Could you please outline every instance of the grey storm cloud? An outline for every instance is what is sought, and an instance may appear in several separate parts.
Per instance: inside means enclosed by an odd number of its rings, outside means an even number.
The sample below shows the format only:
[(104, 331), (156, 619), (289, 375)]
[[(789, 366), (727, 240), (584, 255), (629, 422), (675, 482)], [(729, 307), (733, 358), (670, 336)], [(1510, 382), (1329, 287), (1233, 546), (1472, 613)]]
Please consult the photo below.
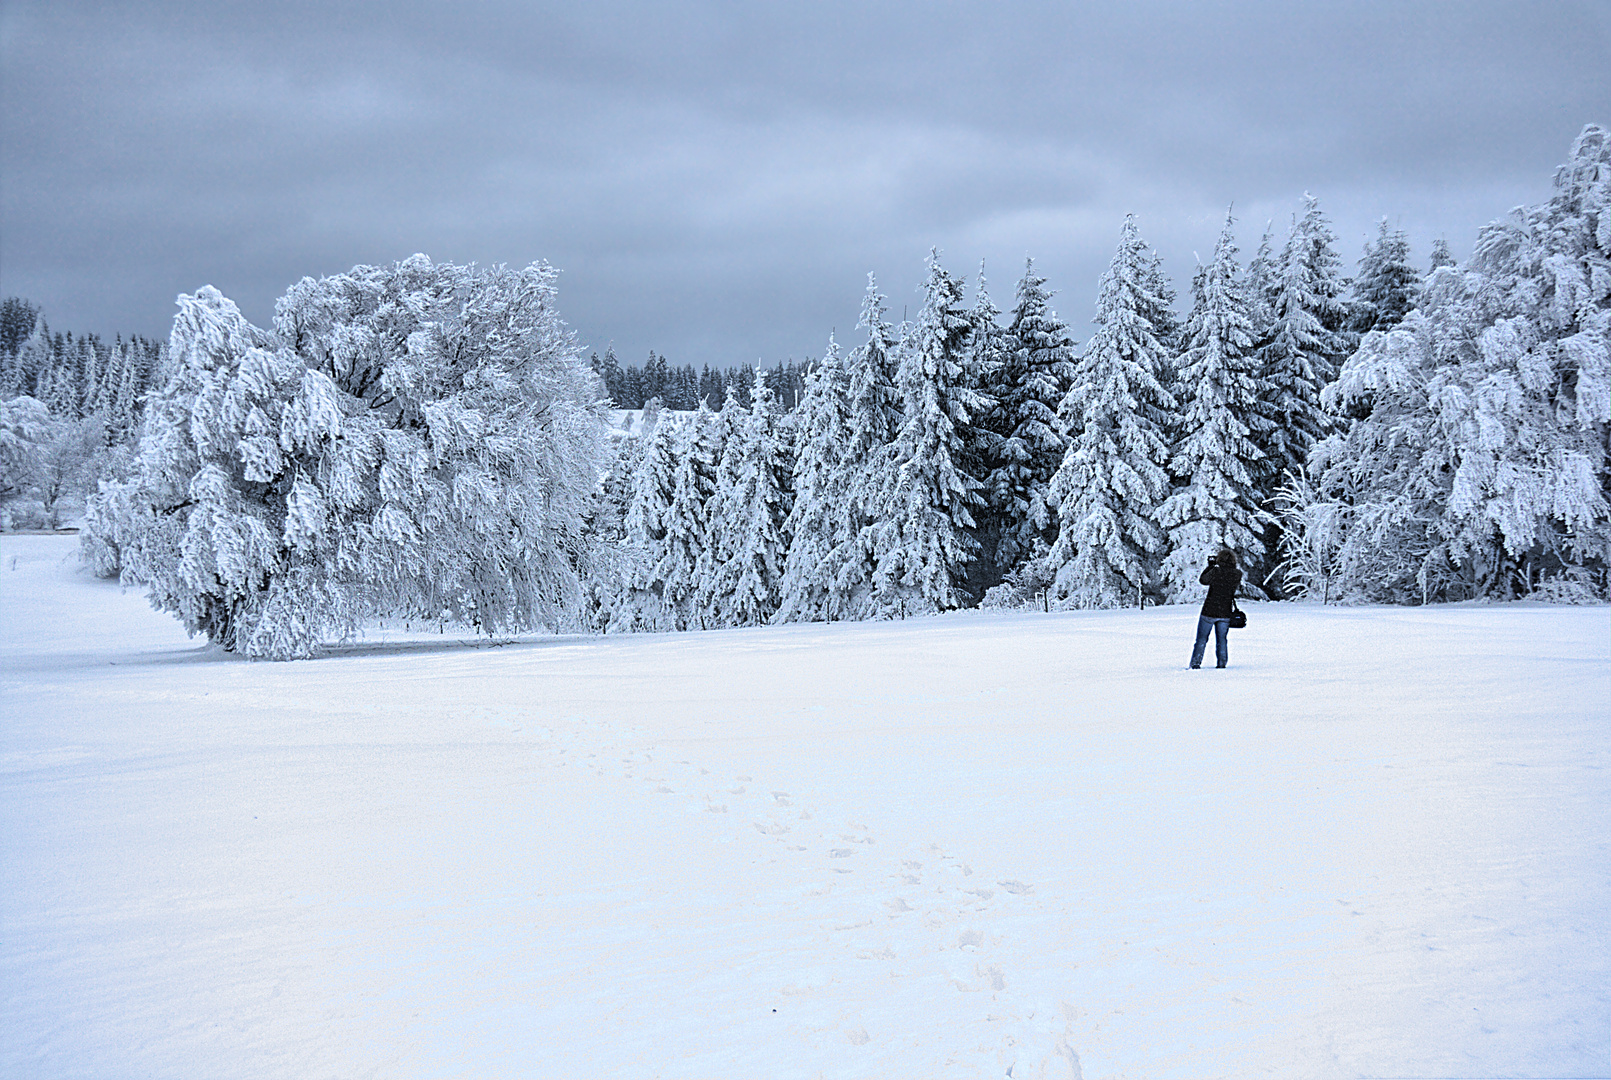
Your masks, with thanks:
[(214, 283), (261, 323), (292, 280), (425, 252), (439, 260), (519, 263), (545, 259), (562, 270), (561, 309), (584, 343), (636, 363), (652, 348), (679, 363), (723, 365), (819, 354), (831, 328), (849, 343), (866, 272), (875, 270), (896, 314), (912, 302), (931, 245), (971, 281), (982, 258), (998, 305), (1005, 307), (1028, 254), (1060, 292), (1059, 309), (1080, 336), (1124, 215), (1131, 212), (1181, 284), (1234, 201), (1245, 251), (1270, 219), (1282, 230), (1306, 190), (1320, 197), (1350, 264), (1382, 215), (1409, 231), (1420, 258), (1441, 234), (1461, 253), (1481, 223), (1547, 193), (1551, 173), (1584, 123), (1611, 121), (1611, 7), (1603, 3), (1104, 4), (854, 3), (104, 4), (10, 0), (1, 11), (0, 290), (41, 303), (54, 327), (163, 336), (176, 294)]

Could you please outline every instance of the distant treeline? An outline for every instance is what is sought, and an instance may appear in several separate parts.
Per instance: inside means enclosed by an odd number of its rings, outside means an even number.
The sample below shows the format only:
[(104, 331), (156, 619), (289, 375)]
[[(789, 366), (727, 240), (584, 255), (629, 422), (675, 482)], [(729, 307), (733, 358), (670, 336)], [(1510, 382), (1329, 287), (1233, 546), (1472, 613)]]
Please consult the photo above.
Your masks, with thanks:
[(98, 416), (105, 427), (108, 443), (128, 441), (135, 436), (142, 397), (159, 381), (164, 344), (137, 336), (106, 343), (93, 333), (76, 337), (70, 332), (52, 332), (38, 307), (23, 298), (9, 297), (0, 303), (0, 401), (26, 395), (42, 403), (57, 420), (75, 421)]
[[(692, 411), (703, 400), (711, 410), (721, 411), (730, 390), (740, 408), (750, 409), (757, 367), (742, 366), (728, 369), (714, 369), (707, 365), (697, 372), (693, 365), (673, 366), (666, 357), (652, 352), (642, 367), (620, 364), (611, 348), (601, 358), (595, 351), (590, 358), (591, 367), (600, 376), (616, 408), (641, 410), (650, 399), (658, 397), (666, 409)], [(787, 410), (794, 409), (804, 395), (809, 364), (784, 361), (765, 371), (767, 382), (774, 398)]]
[(121, 476), (130, 465), (147, 394), (166, 380), (167, 346), (136, 336), (107, 343), (94, 334), (53, 333), (38, 307), (25, 299), (13, 297), (0, 301), (0, 531), (58, 527), (65, 503), (95, 489), (101, 480)]

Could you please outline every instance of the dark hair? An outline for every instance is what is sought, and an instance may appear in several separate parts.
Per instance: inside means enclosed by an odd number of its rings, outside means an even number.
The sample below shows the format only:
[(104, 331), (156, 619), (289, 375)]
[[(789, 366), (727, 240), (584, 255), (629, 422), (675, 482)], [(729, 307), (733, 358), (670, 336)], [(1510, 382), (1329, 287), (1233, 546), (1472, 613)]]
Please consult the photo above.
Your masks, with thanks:
[(1236, 558), (1234, 552), (1227, 548), (1222, 548), (1215, 556), (1214, 561), (1223, 567), (1234, 567), (1236, 564)]

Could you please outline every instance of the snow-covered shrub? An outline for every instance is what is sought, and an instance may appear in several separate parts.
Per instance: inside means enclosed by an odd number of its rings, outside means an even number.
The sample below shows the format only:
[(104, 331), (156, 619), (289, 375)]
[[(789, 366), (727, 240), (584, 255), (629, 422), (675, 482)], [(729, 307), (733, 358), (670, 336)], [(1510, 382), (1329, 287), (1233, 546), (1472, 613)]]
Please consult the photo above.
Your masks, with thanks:
[(1597, 583), (1593, 574), (1582, 568), (1576, 567), (1566, 569), (1537, 583), (1528, 595), (1528, 599), (1557, 604), (1586, 605), (1606, 603), (1607, 591), (1603, 578)]
[(58, 529), (64, 500), (93, 485), (93, 477), (106, 455), (104, 425), (96, 415), (79, 420), (57, 418), (38, 400), (25, 396), (0, 402), (0, 500), (7, 502), (0, 526), (6, 529)]
[(1281, 529), (1280, 546), (1281, 560), (1275, 568), (1287, 593), (1327, 603), (1339, 598), (1340, 559), (1352, 508), (1340, 500), (1322, 498), (1307, 475), (1289, 475), (1272, 500)]
[(1050, 609), (1050, 599), (1055, 587), (1060, 565), (1043, 539), (1036, 538), (1031, 554), (1005, 576), (1002, 583), (986, 591), (980, 606), (987, 609)]
[(4, 506), (0, 506), (0, 532), (27, 531), (38, 531), (50, 528), (50, 515), (43, 503), (38, 498), (24, 497), (10, 500)]
[(214, 288), (180, 298), (170, 344), (176, 369), (165, 389), (150, 401), (133, 478), (104, 485), (87, 510), (87, 555), (104, 564), (114, 553), (126, 580), (147, 584), (153, 604), (224, 647), (256, 657), (308, 656), (325, 635), (352, 633), (365, 618), (386, 614), (448, 618), (497, 633), (567, 620), (581, 599), (577, 565), (587, 498), (597, 483), (604, 440), (600, 387), (553, 307), (555, 271), (540, 263), (518, 271), (437, 264), (417, 255), (401, 263), (297, 283), (279, 302), (273, 330), (255, 328)]
[(70, 499), (76, 502), (78, 496), (94, 486), (96, 474), (103, 468), (108, 454), (105, 425), (97, 414), (78, 420), (61, 420), (53, 424), (50, 436), (40, 449), (35, 476), (35, 489), (46, 513), (46, 527), (53, 529), (61, 527), (62, 504)]

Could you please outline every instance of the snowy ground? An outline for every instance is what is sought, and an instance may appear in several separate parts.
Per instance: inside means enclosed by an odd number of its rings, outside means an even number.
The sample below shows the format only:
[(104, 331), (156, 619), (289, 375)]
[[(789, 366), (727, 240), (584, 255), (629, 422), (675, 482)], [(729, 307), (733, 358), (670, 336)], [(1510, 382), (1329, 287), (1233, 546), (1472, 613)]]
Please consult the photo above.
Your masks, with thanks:
[(1468, 607), (1404, 610), (1261, 606), (1234, 639), (1230, 670), (1184, 671), (1193, 611), (991, 615), (667, 636), (530, 639), (493, 648), (448, 637), (363, 643), (302, 664), (239, 663), (191, 640), (138, 596), (78, 572), (71, 537), (0, 537), (0, 844), (0, 1075), (50, 1077), (817, 1077), (1604, 1077), (1611, 1062), (1611, 608)]

